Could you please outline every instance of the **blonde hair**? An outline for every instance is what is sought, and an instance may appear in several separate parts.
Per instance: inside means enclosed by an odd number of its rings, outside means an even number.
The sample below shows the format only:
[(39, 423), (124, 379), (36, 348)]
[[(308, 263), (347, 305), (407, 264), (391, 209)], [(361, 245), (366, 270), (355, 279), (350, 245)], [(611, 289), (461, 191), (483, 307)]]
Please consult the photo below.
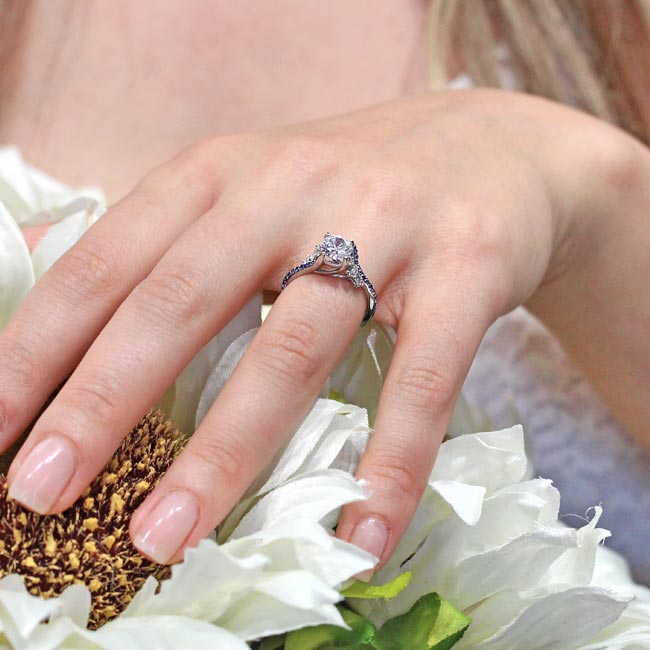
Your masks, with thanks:
[(447, 83), (449, 70), (464, 71), (479, 86), (504, 87), (504, 69), (509, 73), (509, 84), (520, 90), (577, 106), (605, 120), (616, 123), (650, 145), (650, 0), (430, 0), (428, 24), (431, 45), (429, 63), (432, 88), (441, 88)]

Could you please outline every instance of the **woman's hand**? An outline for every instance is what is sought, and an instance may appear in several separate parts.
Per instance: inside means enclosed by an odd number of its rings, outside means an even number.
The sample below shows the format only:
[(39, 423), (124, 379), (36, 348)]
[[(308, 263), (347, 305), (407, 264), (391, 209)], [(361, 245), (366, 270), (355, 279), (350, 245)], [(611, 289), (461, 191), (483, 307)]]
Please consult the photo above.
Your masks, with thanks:
[[(70, 375), (64, 387), (39, 419), (10, 469), (11, 495), (28, 507), (43, 513), (58, 512), (73, 503), (147, 409), (156, 402), (198, 350), (235, 315), (256, 290), (279, 290), (283, 275), (331, 231), (355, 240), (363, 268), (379, 294), (377, 319), (398, 329), (396, 350), (382, 393), (374, 436), (357, 472), (370, 486), (371, 498), (346, 508), (337, 532), (385, 560), (399, 541), (420, 499), (462, 382), (485, 331), (498, 316), (522, 303), (546, 304), (551, 287), (577, 277), (587, 246), (599, 240), (604, 215), (620, 201), (641, 147), (619, 131), (579, 113), (542, 100), (503, 92), (477, 90), (423, 95), (327, 119), (258, 132), (228, 135), (202, 142), (151, 173), (127, 197), (115, 205), (37, 284), (0, 338), (0, 419), (2, 448), (6, 448), (33, 419), (53, 389)], [(237, 369), (182, 454), (132, 520), (131, 532), (138, 549), (161, 563), (180, 559), (183, 548), (205, 536), (228, 512), (269, 459), (299, 424), (357, 329), (366, 308), (365, 294), (347, 282), (310, 274), (291, 283), (280, 297)]]

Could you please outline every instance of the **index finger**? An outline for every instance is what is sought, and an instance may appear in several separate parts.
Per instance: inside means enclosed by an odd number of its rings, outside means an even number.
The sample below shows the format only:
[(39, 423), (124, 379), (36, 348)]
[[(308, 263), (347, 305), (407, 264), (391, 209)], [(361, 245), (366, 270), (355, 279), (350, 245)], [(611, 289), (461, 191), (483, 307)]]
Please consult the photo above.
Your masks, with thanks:
[(219, 189), (220, 171), (216, 165), (209, 166), (192, 150), (154, 171), (126, 197), (114, 206), (65, 254), (52, 267), (30, 292), (0, 337), (0, 452), (12, 444), (33, 419), (54, 389), (70, 374), (92, 342), (131, 290), (149, 273), (160, 258), (188, 225), (211, 207)]

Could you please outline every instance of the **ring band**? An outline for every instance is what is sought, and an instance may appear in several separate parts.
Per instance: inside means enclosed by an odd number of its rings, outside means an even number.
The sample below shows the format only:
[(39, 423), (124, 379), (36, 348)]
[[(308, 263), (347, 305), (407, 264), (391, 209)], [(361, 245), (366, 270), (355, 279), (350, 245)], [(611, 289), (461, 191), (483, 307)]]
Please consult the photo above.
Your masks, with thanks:
[(361, 323), (363, 327), (374, 315), (377, 304), (377, 294), (372, 284), (359, 265), (357, 248), (353, 241), (340, 236), (326, 233), (322, 243), (317, 244), (313, 253), (303, 260), (286, 274), (282, 282), (281, 291), (285, 289), (289, 282), (300, 276), (310, 273), (316, 273), (349, 280), (357, 287), (364, 289), (367, 297), (367, 304), (366, 311)]

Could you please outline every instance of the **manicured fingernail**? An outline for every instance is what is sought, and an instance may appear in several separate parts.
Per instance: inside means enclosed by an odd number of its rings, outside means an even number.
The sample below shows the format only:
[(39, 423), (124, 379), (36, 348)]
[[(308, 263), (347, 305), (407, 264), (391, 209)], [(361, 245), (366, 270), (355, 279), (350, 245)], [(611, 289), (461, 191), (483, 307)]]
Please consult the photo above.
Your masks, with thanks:
[(141, 523), (134, 537), (134, 544), (142, 553), (161, 564), (169, 562), (176, 554), (194, 528), (199, 518), (199, 509), (195, 499), (190, 495), (184, 492), (176, 491), (165, 496), (157, 506), (145, 518)]
[[(381, 559), (387, 544), (389, 532), (386, 523), (381, 519), (370, 517), (359, 522), (355, 527), (350, 538), (350, 542), (378, 558)], [(359, 580), (368, 581), (372, 576), (374, 571), (370, 569), (361, 573), (356, 576)]]
[(17, 501), (27, 508), (42, 514), (50, 511), (65, 489), (73, 475), (77, 464), (76, 452), (71, 443), (63, 438), (51, 437), (40, 442), (34, 447), (20, 466), (17, 473), (11, 482), (8, 493), (9, 497)]

